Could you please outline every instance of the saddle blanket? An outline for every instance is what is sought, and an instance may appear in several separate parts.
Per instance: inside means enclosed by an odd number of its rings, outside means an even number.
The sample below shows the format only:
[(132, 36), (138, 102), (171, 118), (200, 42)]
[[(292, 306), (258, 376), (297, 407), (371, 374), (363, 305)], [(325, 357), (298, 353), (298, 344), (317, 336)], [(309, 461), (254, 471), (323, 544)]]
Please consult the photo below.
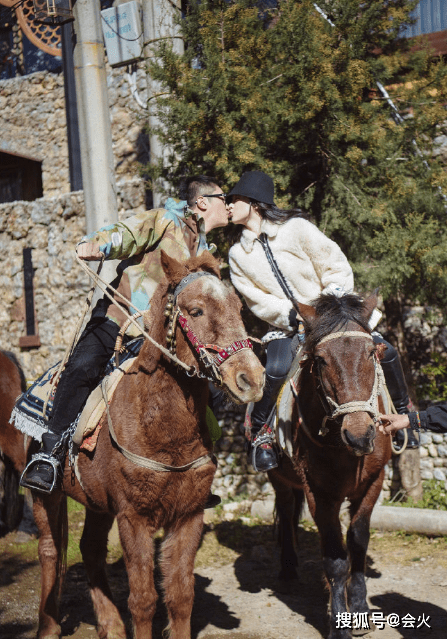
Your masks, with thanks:
[[(127, 343), (125, 351), (121, 353), (119, 366), (116, 368), (113, 357), (107, 366), (105, 376), (101, 383), (90, 395), (84, 407), (71, 427), (72, 440), (79, 448), (94, 451), (102, 422), (101, 418), (105, 411), (105, 405), (102, 389), (102, 383), (107, 390), (108, 403), (110, 403), (119, 382), (134, 362), (143, 342), (140, 337)], [(51, 390), (52, 383), (61, 363), (57, 363), (43, 374), (28, 390), (19, 397), (11, 414), (10, 423), (14, 422), (15, 427), (22, 432), (40, 442), (43, 433), (48, 431), (48, 421), (52, 413), (56, 386)], [(222, 431), (209, 405), (206, 414), (206, 421), (213, 444), (221, 437)], [(43, 408), (48, 397), (45, 420), (43, 416)]]
[[(11, 414), (10, 423), (14, 422), (15, 427), (22, 432), (40, 442), (43, 433), (48, 431), (48, 420), (52, 412), (55, 387), (48, 402), (46, 413), (46, 419), (43, 418), (43, 408), (50, 391), (52, 382), (60, 364), (56, 364), (43, 374), (18, 400)], [(105, 411), (105, 404), (100, 384), (90, 395), (84, 407), (75, 422), (75, 429), (71, 440), (81, 448), (91, 451), (95, 448), (102, 416)], [(133, 363), (137, 357), (131, 357), (122, 362), (105, 377), (108, 401), (109, 404), (120, 380)]]

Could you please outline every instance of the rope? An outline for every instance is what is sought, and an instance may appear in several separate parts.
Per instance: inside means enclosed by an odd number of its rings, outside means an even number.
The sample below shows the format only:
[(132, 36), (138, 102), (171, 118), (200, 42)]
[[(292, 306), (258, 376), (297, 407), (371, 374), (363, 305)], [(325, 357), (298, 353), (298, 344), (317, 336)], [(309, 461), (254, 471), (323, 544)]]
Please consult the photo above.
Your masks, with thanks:
[[(74, 346), (78, 340), (80, 331), (86, 316), (90, 308), (96, 285), (93, 283), (87, 296), (84, 311), (75, 327), (71, 340), (70, 340), (55, 376), (52, 381), (47, 398), (44, 403), (42, 415), (45, 420), (48, 402), (64, 368), (73, 350)], [(95, 276), (99, 278), (99, 274), (102, 268), (104, 261), (104, 255), (102, 257), (96, 274), (90, 269)], [(94, 282), (93, 278), (90, 279)], [(78, 260), (80, 259), (76, 256)]]
[(166, 464), (141, 456), (126, 449), (118, 443), (110, 415), (107, 391), (107, 381), (105, 378), (101, 385), (102, 394), (106, 409), (110, 436), (116, 445), (119, 451), (130, 461), (136, 465), (143, 468), (159, 472), (184, 472), (188, 470), (199, 468), (213, 460), (210, 454), (203, 455), (189, 463), (182, 466), (174, 466)]
[(355, 337), (359, 338), (359, 337), (367, 339), (373, 341), (372, 336), (367, 333), (364, 333), (360, 331), (342, 331), (330, 334), (323, 338), (318, 342), (318, 346), (324, 343), (340, 337)]
[(142, 312), (120, 293), (104, 280), (96, 273), (80, 258), (76, 254), (76, 258), (81, 267), (89, 276), (112, 303), (126, 316), (130, 323), (132, 323), (138, 328), (142, 335), (161, 351), (165, 356), (169, 358), (185, 370), (190, 373), (195, 370), (195, 366), (190, 366), (184, 363), (167, 349), (153, 339), (140, 325), (122, 306), (118, 304), (114, 298), (108, 291), (111, 290), (127, 305), (133, 308), (138, 312)]
[[(391, 448), (394, 455), (400, 455), (406, 450), (408, 441), (408, 434), (406, 429), (403, 429), (404, 442), (401, 448), (396, 448), (394, 445), (393, 437), (390, 432), (391, 444)], [(397, 414), (397, 411), (394, 405), (388, 390), (387, 386), (385, 384), (385, 391), (389, 404), (392, 414)]]

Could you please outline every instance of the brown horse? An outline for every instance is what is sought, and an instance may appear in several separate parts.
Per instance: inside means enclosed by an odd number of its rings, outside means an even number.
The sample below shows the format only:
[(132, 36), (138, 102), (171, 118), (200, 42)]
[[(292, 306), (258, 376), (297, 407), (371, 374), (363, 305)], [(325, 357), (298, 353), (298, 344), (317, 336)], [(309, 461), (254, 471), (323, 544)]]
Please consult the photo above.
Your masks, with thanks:
[[(347, 639), (352, 636), (350, 628), (341, 628), (339, 613), (351, 612), (351, 619), (366, 618), (369, 610), (366, 600), (365, 567), (371, 512), (380, 492), (384, 476), (384, 467), (391, 455), (390, 438), (376, 431), (377, 407), (377, 386), (380, 381), (380, 347), (374, 345), (368, 326), (368, 319), (377, 302), (375, 295), (363, 302), (358, 296), (349, 294), (342, 297), (323, 295), (316, 301), (315, 307), (299, 306), (306, 327), (305, 357), (302, 364), (294, 422), (293, 458), (284, 457), (281, 466), (268, 474), (275, 489), (281, 548), (281, 579), (295, 578), (298, 565), (295, 549), (296, 531), (301, 507), (306, 496), (311, 514), (319, 530), (325, 575), (330, 589), (330, 639)], [(347, 548), (344, 544), (339, 517), (341, 505), (345, 499), (349, 500), (351, 521), (347, 534)], [(363, 617), (354, 617), (354, 613), (363, 613)]]
[(12, 353), (0, 350), (0, 535), (15, 528), (20, 518), (21, 506), (19, 496), (19, 477), (25, 466), (26, 459), (25, 436), (18, 431), (9, 427), (8, 423), (16, 400), (26, 387), (25, 377), (17, 359)]
[[(221, 281), (217, 261), (208, 253), (182, 264), (162, 253), (162, 265), (168, 282), (159, 285), (152, 299), (150, 336), (164, 346), (170, 331), (174, 333), (172, 349), (180, 360), (190, 367), (189, 376), (148, 340), (143, 344), (139, 356), (119, 384), (109, 406), (110, 423), (104, 415), (95, 452), (79, 452), (76, 475), (66, 462), (62, 489), (48, 495), (34, 494), (34, 514), (40, 532), (39, 553), (42, 573), (38, 639), (57, 639), (62, 631), (57, 621), (64, 552), (66, 545), (66, 494), (86, 506), (86, 517), (81, 546), (97, 620), (99, 636), (103, 639), (126, 639), (125, 627), (112, 600), (105, 572), (108, 533), (116, 516), (129, 580), (130, 594), (128, 604), (132, 615), (135, 639), (150, 639), (157, 597), (153, 575), (153, 536), (161, 527), (165, 531), (160, 561), (171, 639), (189, 639), (194, 589), (193, 567), (203, 525), (203, 511), (215, 471), (211, 441), (206, 422), (209, 371), (218, 368), (224, 389), (237, 402), (257, 401), (262, 396), (264, 381), (263, 367), (251, 349), (240, 315), (241, 305), (236, 293)], [(147, 459), (161, 468), (154, 471), (136, 464), (123, 454), (124, 449)], [(115, 431), (116, 442), (110, 437), (109, 422)], [(182, 325), (169, 326), (175, 317)], [(210, 351), (217, 348), (217, 354), (211, 357)]]

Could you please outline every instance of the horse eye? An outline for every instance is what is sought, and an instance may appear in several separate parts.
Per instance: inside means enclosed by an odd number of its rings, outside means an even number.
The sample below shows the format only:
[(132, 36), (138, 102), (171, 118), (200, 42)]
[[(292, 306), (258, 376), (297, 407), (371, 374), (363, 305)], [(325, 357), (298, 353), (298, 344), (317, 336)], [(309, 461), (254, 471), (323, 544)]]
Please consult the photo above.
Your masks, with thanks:
[(190, 316), (195, 317), (197, 317), (203, 315), (203, 313), (202, 309), (196, 308), (194, 308), (189, 312)]

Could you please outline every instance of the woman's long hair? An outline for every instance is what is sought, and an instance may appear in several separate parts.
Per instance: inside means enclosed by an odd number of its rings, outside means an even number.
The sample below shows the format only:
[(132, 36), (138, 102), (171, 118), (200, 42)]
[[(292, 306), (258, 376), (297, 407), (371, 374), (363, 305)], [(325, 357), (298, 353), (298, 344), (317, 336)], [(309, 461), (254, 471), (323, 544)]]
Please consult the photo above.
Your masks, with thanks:
[(274, 204), (269, 204), (255, 200), (251, 200), (251, 204), (256, 206), (262, 219), (264, 219), (274, 223), (282, 224), (292, 218), (297, 217), (307, 218), (307, 216), (302, 209), (298, 208), (290, 209), (280, 209)]
[[(283, 224), (292, 218), (299, 217), (306, 219), (308, 219), (307, 215), (301, 208), (287, 209), (281, 209), (274, 204), (270, 204), (251, 199), (250, 198), (250, 203), (258, 208), (261, 218), (277, 224)], [(239, 241), (245, 227), (241, 225), (234, 225), (234, 227), (230, 229), (227, 235), (231, 245)]]

